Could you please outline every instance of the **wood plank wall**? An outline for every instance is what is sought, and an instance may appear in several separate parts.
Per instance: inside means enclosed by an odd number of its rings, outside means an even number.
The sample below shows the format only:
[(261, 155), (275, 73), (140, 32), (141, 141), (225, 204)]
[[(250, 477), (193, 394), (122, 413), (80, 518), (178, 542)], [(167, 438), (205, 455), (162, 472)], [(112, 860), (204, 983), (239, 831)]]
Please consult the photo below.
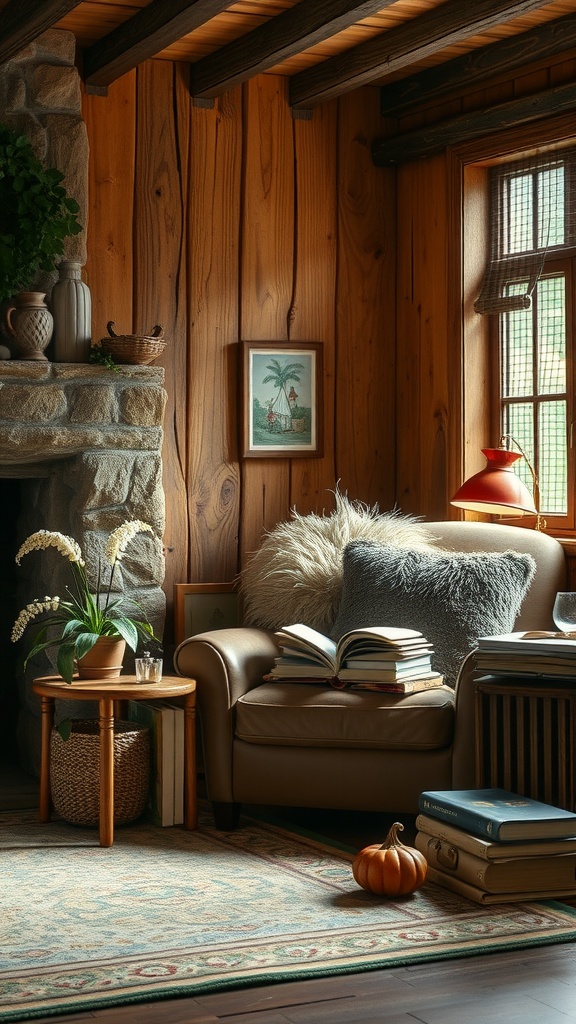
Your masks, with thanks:
[[(107, 320), (115, 320), (118, 332), (149, 330), (156, 322), (164, 325), (168, 342), (163, 358), (168, 396), (164, 450), (167, 640), (172, 638), (172, 583), (231, 581), (263, 535), (295, 507), (301, 512), (332, 510), (335, 482), (352, 497), (385, 509), (394, 507), (396, 491), (395, 272), (395, 171), (374, 168), (370, 152), (371, 141), (383, 132), (378, 88), (363, 89), (316, 109), (311, 120), (292, 119), (285, 78), (265, 74), (222, 96), (212, 110), (191, 105), (185, 65), (151, 60), (114, 84), (106, 97), (84, 96), (84, 112), (90, 140), (90, 212), (86, 277), (93, 295), (94, 338), (104, 336)], [(324, 344), (324, 454), (322, 458), (242, 459), (239, 455), (239, 340), (317, 340)], [(412, 435), (404, 439), (402, 455), (410, 448)]]
[[(477, 197), (463, 197), (457, 174), (463, 175), (464, 163), (452, 154), (442, 154), (397, 166), (397, 397), (396, 402), (397, 480), (396, 500), (403, 511), (433, 520), (459, 517), (448, 501), (463, 479), (486, 465), (479, 447), (495, 444), (487, 398), (487, 320), (473, 313), (472, 304), (477, 295), (467, 290), (466, 281), (478, 282), (478, 259), (474, 251), (459, 252), (463, 215), (483, 216)], [(409, 131), (471, 110), (482, 109), (576, 79), (576, 62), (572, 57), (503, 79), (482, 90), (465, 88), (457, 99), (420, 110), (417, 115), (401, 118), (394, 132)], [(526, 131), (520, 126), (518, 134), (531, 137), (531, 145), (546, 141), (547, 124)], [(469, 220), (467, 241), (474, 247), (483, 244)], [(473, 191), (474, 168), (471, 164), (468, 179)], [(511, 144), (512, 132), (503, 133)], [(476, 152), (482, 149), (480, 142), (474, 143)]]

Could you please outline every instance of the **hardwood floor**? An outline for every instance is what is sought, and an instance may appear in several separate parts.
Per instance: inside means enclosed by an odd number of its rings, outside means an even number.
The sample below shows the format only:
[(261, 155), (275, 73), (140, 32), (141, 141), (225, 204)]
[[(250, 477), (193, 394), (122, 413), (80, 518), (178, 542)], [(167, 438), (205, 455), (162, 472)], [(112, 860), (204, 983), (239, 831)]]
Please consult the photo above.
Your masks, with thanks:
[[(576, 943), (422, 964), (298, 982), (274, 984), (188, 998), (180, 998), (35, 1019), (36, 1024), (186, 1024), (489, 1024), (576, 1024)], [(389, 816), (302, 810), (280, 812), (296, 826), (319, 832), (356, 849), (383, 836), (393, 819)], [(404, 837), (409, 843), (413, 834), (413, 820), (400, 815), (406, 827)]]

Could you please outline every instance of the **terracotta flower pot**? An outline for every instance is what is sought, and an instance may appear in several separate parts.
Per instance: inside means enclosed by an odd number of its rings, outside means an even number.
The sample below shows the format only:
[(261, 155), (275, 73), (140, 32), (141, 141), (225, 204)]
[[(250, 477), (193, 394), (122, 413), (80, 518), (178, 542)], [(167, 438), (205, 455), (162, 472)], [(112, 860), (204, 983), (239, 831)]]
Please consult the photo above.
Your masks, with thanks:
[(78, 661), (78, 673), (80, 678), (88, 679), (99, 679), (112, 678), (120, 675), (126, 644), (124, 640), (118, 637), (100, 636), (92, 649)]

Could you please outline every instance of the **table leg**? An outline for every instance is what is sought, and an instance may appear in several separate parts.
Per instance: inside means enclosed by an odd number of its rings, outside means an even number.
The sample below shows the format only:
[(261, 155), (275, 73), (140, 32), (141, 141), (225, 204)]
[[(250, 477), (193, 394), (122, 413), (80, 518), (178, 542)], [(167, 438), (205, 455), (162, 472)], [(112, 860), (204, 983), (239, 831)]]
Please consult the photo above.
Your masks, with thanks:
[(99, 828), (100, 846), (109, 847), (113, 845), (114, 831), (114, 702), (109, 698), (102, 698), (99, 703), (100, 755), (100, 793)]
[(41, 701), (41, 751), (40, 774), (39, 819), (42, 823), (50, 821), (51, 813), (50, 759), (51, 741), (51, 735), (54, 723), (54, 710), (55, 702), (53, 698), (42, 696)]
[(198, 823), (197, 812), (196, 759), (195, 691), (186, 695), (184, 699), (185, 727), (184, 783), (185, 790), (184, 824), (186, 829), (192, 830), (197, 828)]

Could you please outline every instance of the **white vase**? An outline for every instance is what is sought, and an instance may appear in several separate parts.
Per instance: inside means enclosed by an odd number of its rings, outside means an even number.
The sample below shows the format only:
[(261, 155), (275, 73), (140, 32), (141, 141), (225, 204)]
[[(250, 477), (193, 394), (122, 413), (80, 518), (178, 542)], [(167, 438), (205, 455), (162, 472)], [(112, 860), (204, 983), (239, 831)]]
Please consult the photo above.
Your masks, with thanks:
[(54, 323), (53, 357), (55, 361), (72, 363), (87, 362), (91, 346), (91, 296), (89, 288), (81, 279), (81, 264), (76, 261), (62, 261), (58, 266), (59, 280), (53, 285), (50, 302)]
[(14, 355), (16, 359), (27, 360), (46, 360), (44, 350), (50, 342), (53, 331), (53, 317), (45, 303), (45, 293), (41, 292), (27, 291), (18, 293), (14, 297), (14, 305), (9, 307), (6, 313), (6, 323), (9, 331), (14, 338)]

